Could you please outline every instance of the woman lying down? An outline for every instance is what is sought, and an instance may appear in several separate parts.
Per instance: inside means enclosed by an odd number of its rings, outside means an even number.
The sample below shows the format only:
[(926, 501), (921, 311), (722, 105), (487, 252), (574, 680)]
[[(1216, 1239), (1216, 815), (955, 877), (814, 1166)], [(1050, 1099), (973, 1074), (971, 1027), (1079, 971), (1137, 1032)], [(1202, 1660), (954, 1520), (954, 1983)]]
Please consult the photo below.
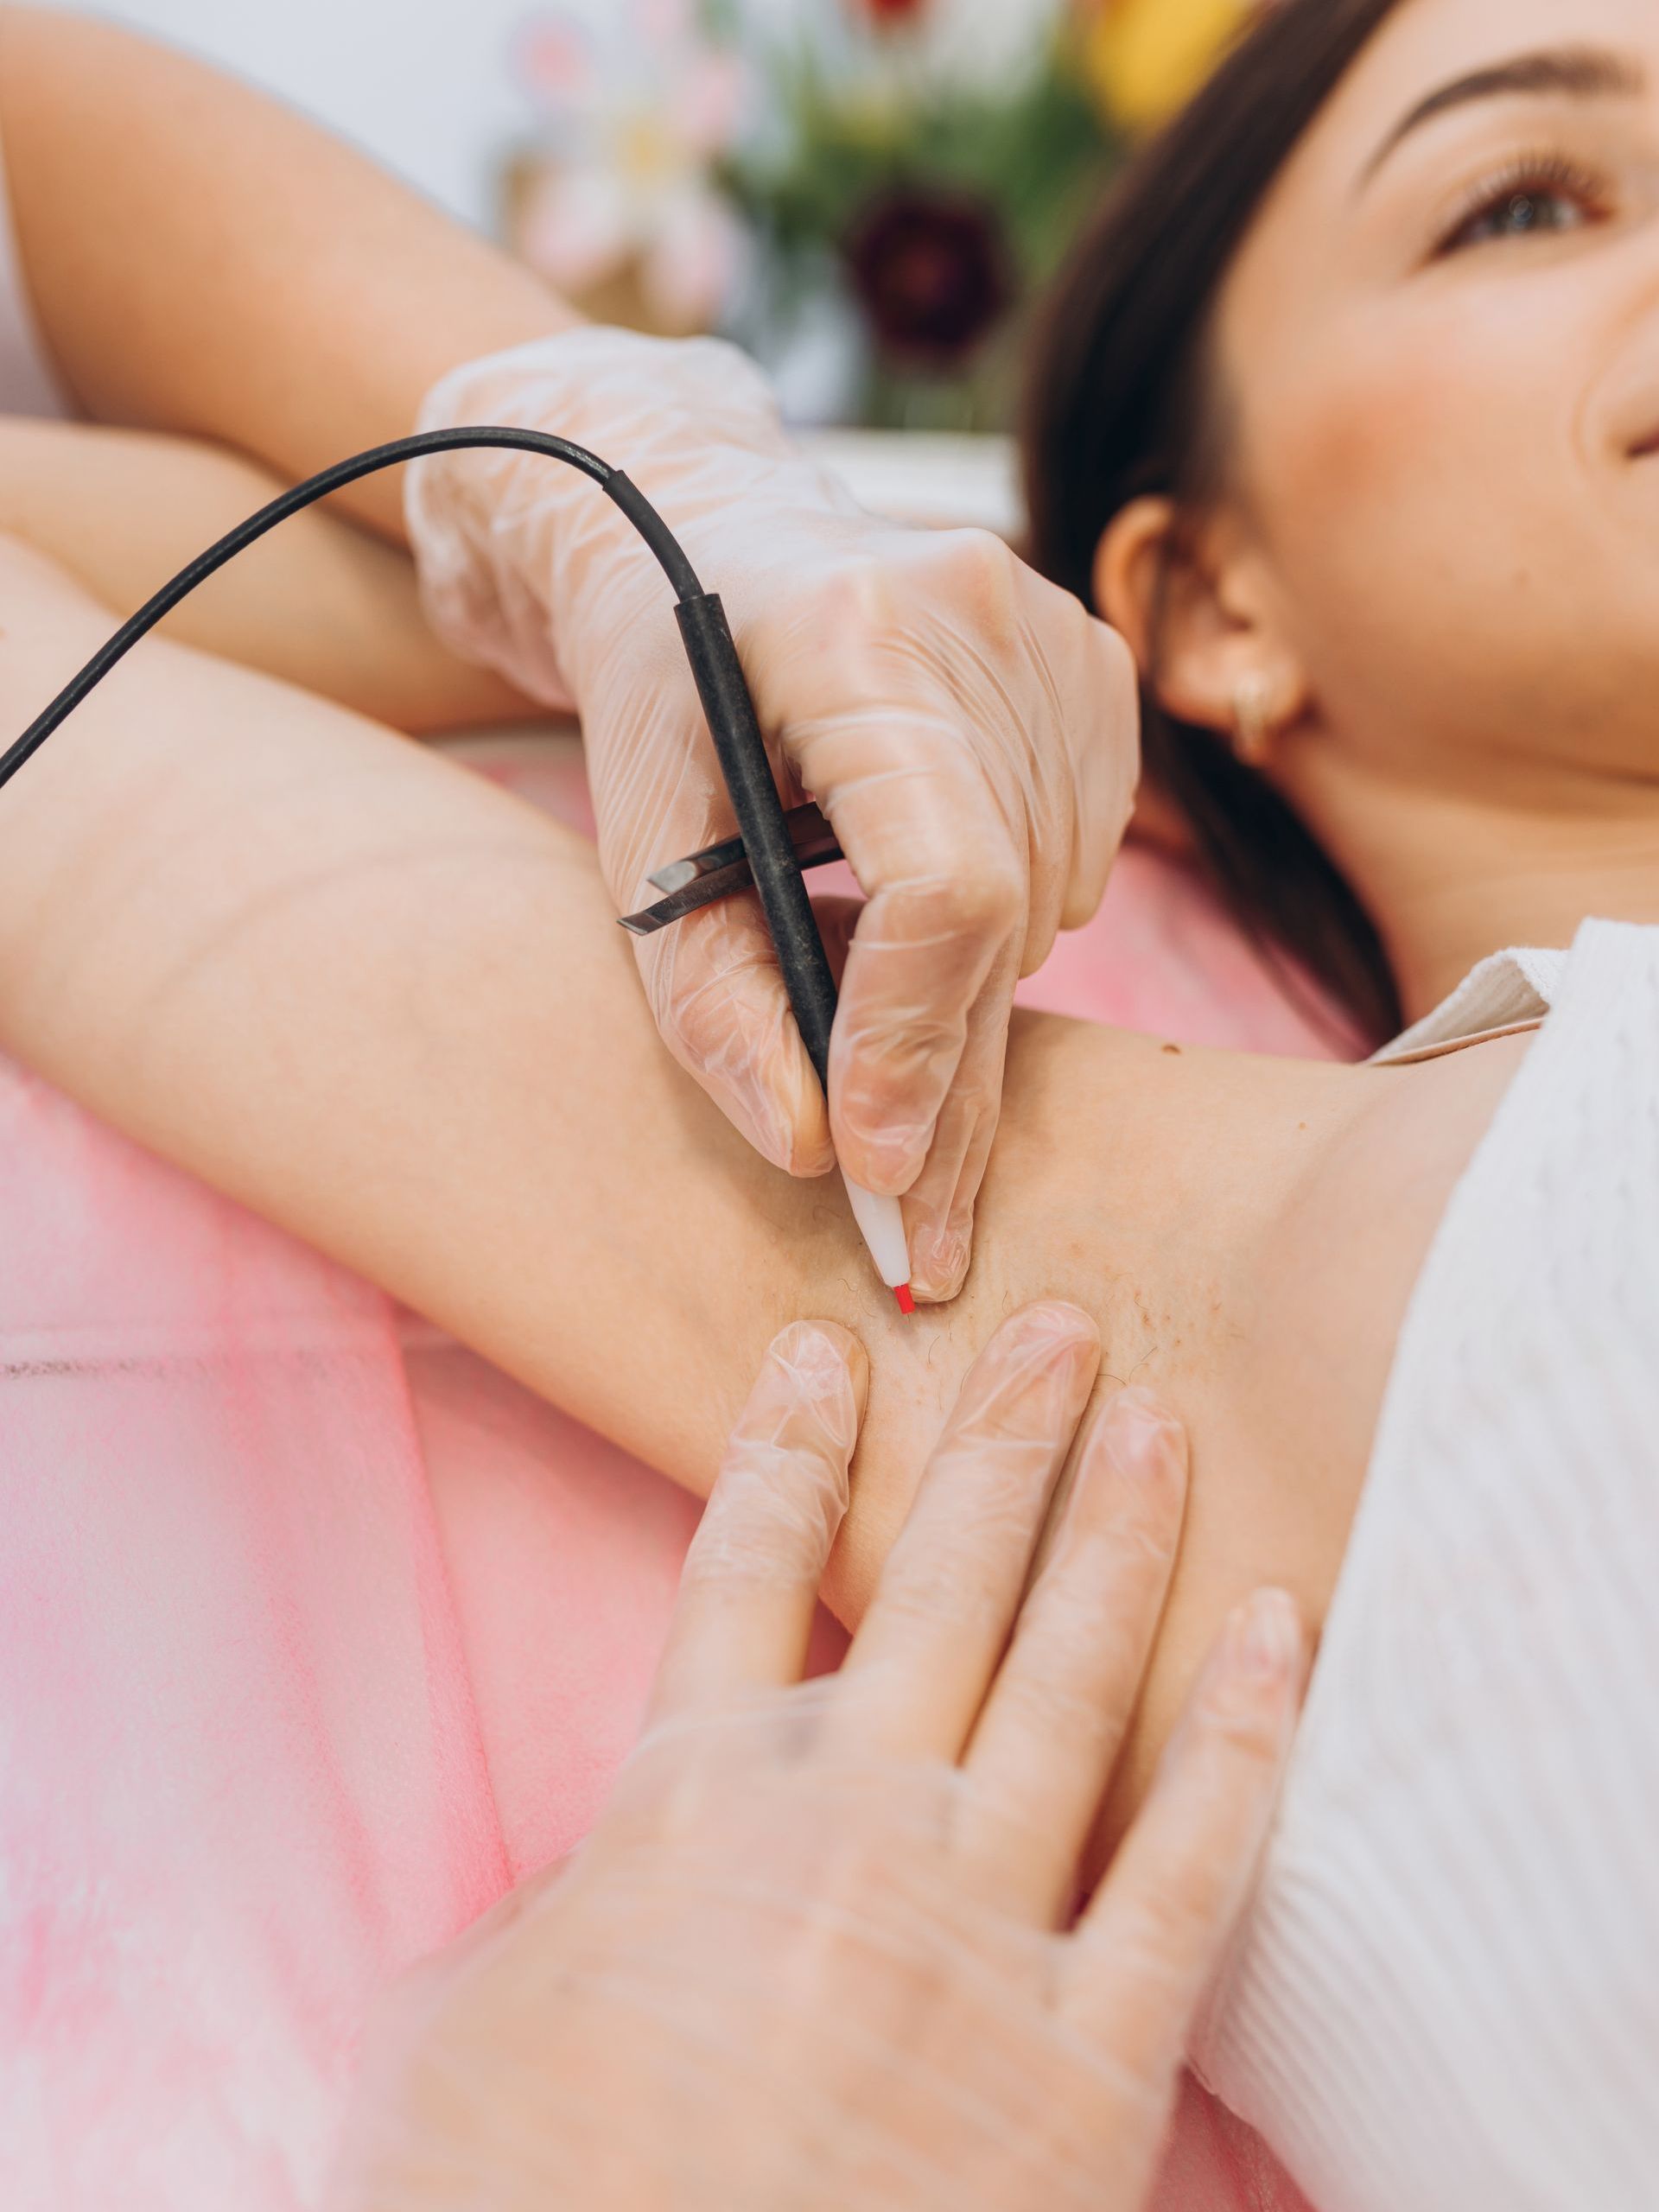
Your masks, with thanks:
[[(113, 1122), (389, 1288), (697, 1492), (772, 1334), (805, 1313), (849, 1326), (869, 1353), (869, 1407), (829, 1594), (855, 1621), (962, 1374), (999, 1319), (1028, 1298), (1070, 1299), (1098, 1321), (1110, 1376), (1152, 1383), (1188, 1425), (1194, 1454), (1185, 1537), (1107, 1824), (1133, 1812), (1215, 1626), (1257, 1584), (1287, 1583), (1325, 1634), (1297, 1758), (1255, 1909), (1217, 1988), (1196, 2056), (1324, 2208), (1639, 2203), (1659, 2152), (1650, 2099), (1659, 1916), (1644, 1851), (1659, 1802), (1659, 1751), (1634, 1696), (1651, 1657), (1659, 1381), (1659, 985), (1651, 670), (1659, 31), (1634, 0), (1516, 0), (1497, 22), (1478, 0), (1292, 0), (1243, 50), (1083, 251), (1039, 378), (1039, 553), (1060, 580), (1091, 594), (1136, 645), (1159, 767), (1198, 823), (1306, 821), (1300, 888), (1354, 932), (1345, 968), (1428, 1019), (1400, 1065), (1340, 1068), (1226, 1057), (1046, 1018), (1020, 1019), (963, 1293), (905, 1322), (871, 1274), (833, 1183), (791, 1183), (760, 1161), (661, 1051), (588, 848), (531, 810), (342, 709), (178, 645), (146, 648), (62, 730), (0, 804), (0, 1041)], [(26, 547), (0, 568), (0, 712), (18, 728), (107, 632), (106, 612)], [(630, 638), (678, 715), (687, 684), (667, 607)], [(1486, 969), (1437, 1017), (1433, 1002), (1500, 944), (1548, 948)], [(485, 375), (455, 405), (500, 412), (501, 383)], [(1236, 878), (1272, 887), (1270, 872), (1235, 837)]]
[[(1120, 1815), (1137, 1801), (1199, 1651), (1236, 1598), (1274, 1578), (1324, 1615), (1373, 1468), (1265, 1896), (1217, 2010), (1208, 2063), (1335, 2203), (1385, 2201), (1345, 2154), (1351, 2120), (1410, 2107), (1409, 2158), (1507, 2159), (1520, 2124), (1561, 2156), (1581, 2126), (1572, 2077), (1588, 2067), (1604, 2100), (1640, 2058), (1653, 1904), (1645, 1883), (1620, 1884), (1651, 1776), (1617, 1721), (1643, 1635), (1653, 1407), (1659, 933), (1595, 923), (1580, 936), (1548, 1027), (1402, 1069), (1324, 1067), (1215, 1056), (1052, 1020), (1020, 1023), (973, 1275), (955, 1305), (904, 1321), (869, 1270), (833, 1184), (791, 1184), (755, 1158), (659, 1048), (588, 848), (524, 806), (365, 722), (186, 649), (156, 646), (97, 696), (15, 785), (0, 820), (6, 1045), (138, 1136), (381, 1282), (684, 1484), (706, 1490), (740, 1398), (777, 1328), (802, 1313), (841, 1321), (869, 1351), (869, 1412), (830, 1596), (854, 1621), (970, 1357), (1011, 1304), (1061, 1295), (1097, 1316), (1113, 1375), (1154, 1379), (1193, 1437), (1192, 1518), (1122, 1781)], [(15, 721), (97, 644), (105, 617), (58, 574), (15, 549), (5, 555), (0, 699)], [(1599, 2158), (1635, 2156), (1640, 2133), (1598, 2139)], [(1461, 2088), (1433, 2122), (1448, 2068)]]

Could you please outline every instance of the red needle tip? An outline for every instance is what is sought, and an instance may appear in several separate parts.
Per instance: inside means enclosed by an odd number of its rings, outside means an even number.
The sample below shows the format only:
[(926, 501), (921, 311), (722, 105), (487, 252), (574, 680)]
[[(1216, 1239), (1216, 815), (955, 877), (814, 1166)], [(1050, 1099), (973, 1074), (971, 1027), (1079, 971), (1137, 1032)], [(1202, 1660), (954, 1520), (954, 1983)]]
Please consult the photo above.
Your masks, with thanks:
[(895, 1287), (894, 1294), (901, 1313), (908, 1316), (914, 1313), (915, 1302), (910, 1285), (906, 1284)]

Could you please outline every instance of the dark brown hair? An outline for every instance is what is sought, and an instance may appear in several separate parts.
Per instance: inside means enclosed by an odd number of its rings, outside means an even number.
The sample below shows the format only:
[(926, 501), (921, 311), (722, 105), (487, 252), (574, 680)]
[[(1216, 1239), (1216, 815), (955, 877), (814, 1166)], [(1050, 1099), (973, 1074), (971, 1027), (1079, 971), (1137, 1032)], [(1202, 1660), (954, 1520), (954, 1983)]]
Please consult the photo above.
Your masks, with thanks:
[[(1096, 548), (1112, 516), (1142, 493), (1199, 503), (1210, 486), (1217, 402), (1206, 371), (1217, 292), (1262, 202), (1295, 146), (1395, 0), (1284, 0), (1235, 47), (1202, 90), (1124, 172), (1072, 252), (1039, 315), (1028, 375), (1023, 444), (1034, 564), (1092, 606)], [(1353, 890), (1287, 802), (1212, 732), (1179, 722), (1164, 712), (1143, 684), (1143, 740), (1147, 773), (1180, 809), (1219, 895), (1290, 987), (1298, 963), (1376, 1041), (1399, 1027), (1399, 996), (1376, 925)]]

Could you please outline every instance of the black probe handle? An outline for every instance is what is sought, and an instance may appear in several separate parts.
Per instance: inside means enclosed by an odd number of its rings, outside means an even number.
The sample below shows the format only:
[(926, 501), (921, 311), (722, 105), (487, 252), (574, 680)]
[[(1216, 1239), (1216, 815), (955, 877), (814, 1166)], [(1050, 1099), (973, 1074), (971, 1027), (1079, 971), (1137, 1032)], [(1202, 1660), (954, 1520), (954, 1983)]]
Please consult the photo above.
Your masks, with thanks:
[(830, 1040), (837, 1002), (835, 982), (797, 857), (748, 688), (719, 595), (702, 594), (681, 599), (675, 610), (687, 652), (800, 1034), (828, 1096)]

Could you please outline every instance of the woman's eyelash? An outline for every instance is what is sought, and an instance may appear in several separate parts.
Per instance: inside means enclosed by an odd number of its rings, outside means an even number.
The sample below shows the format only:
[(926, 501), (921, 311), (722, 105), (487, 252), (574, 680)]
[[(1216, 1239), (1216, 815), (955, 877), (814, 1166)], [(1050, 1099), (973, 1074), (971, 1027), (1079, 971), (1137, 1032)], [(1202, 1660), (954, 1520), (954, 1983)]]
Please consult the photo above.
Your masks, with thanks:
[[(1573, 200), (1588, 220), (1607, 213), (1609, 196), (1605, 179), (1559, 153), (1521, 156), (1471, 188), (1441, 227), (1434, 251), (1437, 258), (1478, 241), (1471, 235), (1485, 219), (1498, 217), (1550, 200)], [(1560, 226), (1535, 220), (1522, 225), (1516, 235), (1524, 235), (1529, 229), (1550, 230)]]

